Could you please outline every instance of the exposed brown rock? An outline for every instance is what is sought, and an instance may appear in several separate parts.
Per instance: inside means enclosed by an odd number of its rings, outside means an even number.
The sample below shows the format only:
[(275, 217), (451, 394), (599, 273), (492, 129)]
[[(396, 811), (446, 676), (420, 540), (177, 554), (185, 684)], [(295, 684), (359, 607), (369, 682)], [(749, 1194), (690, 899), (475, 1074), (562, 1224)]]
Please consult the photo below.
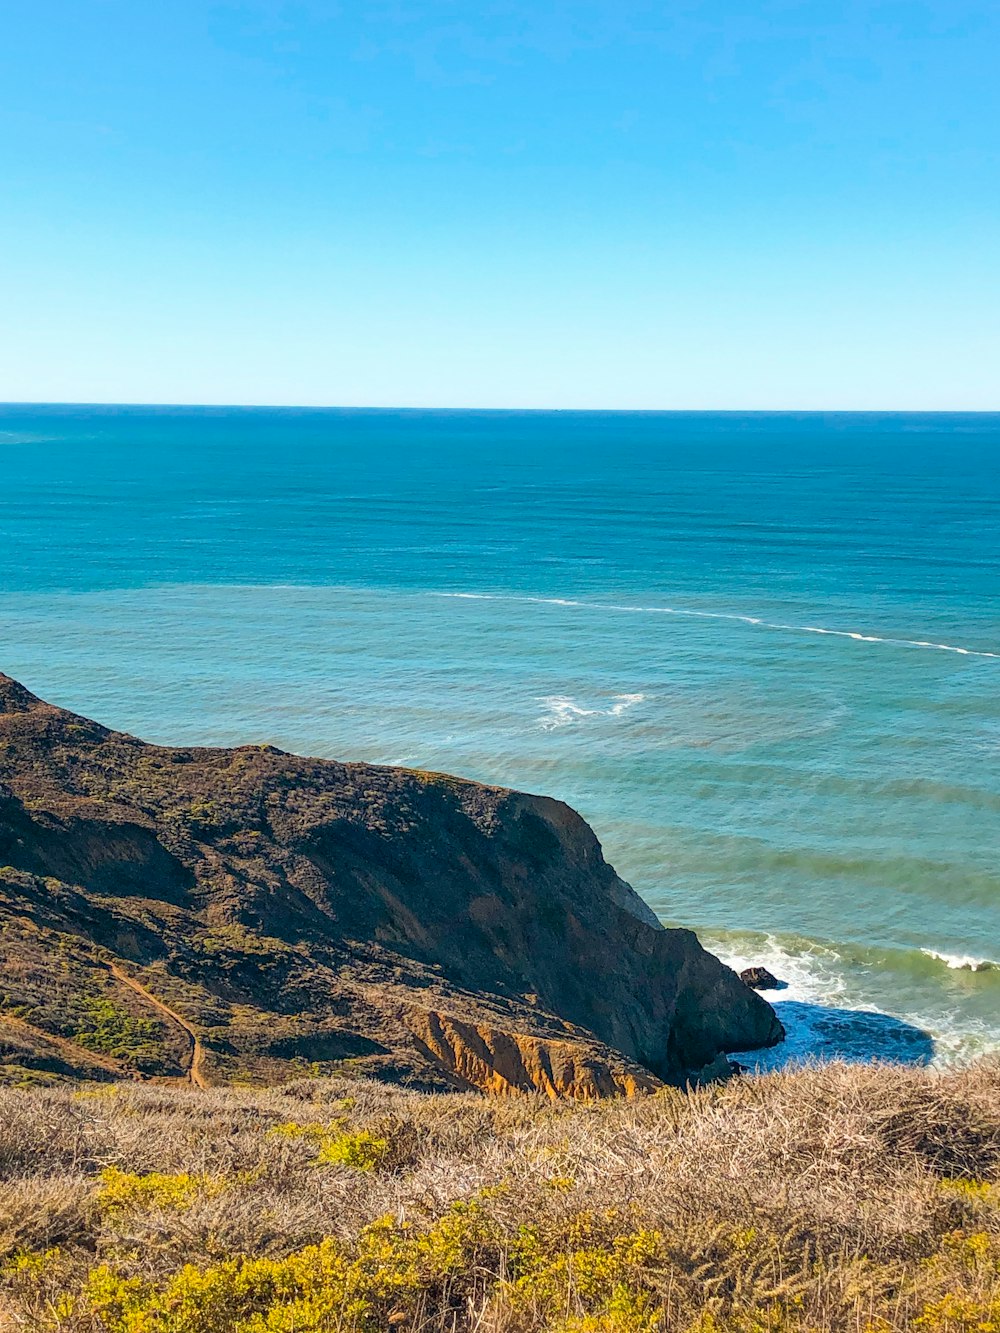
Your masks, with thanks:
[(545, 1037), (497, 1028), (482, 1022), (474, 1023), (433, 1011), (412, 1011), (410, 1029), (429, 1057), (466, 1084), (498, 1096), (537, 1091), (554, 1099), (560, 1097), (589, 1100), (654, 1091), (662, 1083), (642, 1067), (621, 1057), (615, 1059), (602, 1044), (581, 1038)]
[[(196, 1035), (203, 1077), (211, 1083), (237, 1075), (277, 1080), (310, 1065), (325, 1071), (346, 1061), (362, 1072), (428, 1087), (473, 1087), (587, 1097), (644, 1090), (659, 1081), (682, 1082), (727, 1052), (780, 1041), (781, 1028), (770, 1008), (684, 931), (666, 930), (605, 861), (593, 831), (563, 803), (431, 773), (300, 758), (266, 747), (168, 749), (147, 744), (41, 702), (10, 678), (0, 678), (0, 1009), (55, 1035), (83, 1041), (141, 1073), (184, 1075)], [(0, 1059), (22, 1068), (28, 1058), (2, 1049)], [(126, 1032), (125, 1051), (112, 1051), (118, 1024)], [(139, 987), (121, 984), (112, 963)]]

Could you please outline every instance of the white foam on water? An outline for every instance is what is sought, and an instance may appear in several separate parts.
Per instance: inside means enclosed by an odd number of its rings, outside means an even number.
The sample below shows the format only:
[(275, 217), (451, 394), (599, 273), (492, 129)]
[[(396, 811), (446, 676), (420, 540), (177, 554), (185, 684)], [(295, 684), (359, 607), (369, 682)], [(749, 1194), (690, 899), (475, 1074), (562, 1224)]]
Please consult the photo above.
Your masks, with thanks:
[(644, 701), (645, 695), (641, 693), (636, 693), (632, 694), (625, 694), (614, 696), (617, 701), (607, 712), (608, 715), (617, 717), (621, 715), (637, 704)]
[(540, 701), (548, 711), (548, 715), (539, 722), (540, 729), (551, 730), (571, 725), (579, 719), (595, 715), (596, 710), (582, 708), (567, 696), (545, 696)]
[(746, 943), (747, 952), (735, 949), (732, 942), (703, 935), (701, 943), (737, 973), (753, 966), (764, 966), (782, 983), (782, 988), (762, 993), (776, 1012), (786, 1031), (785, 1040), (779, 1046), (765, 1050), (734, 1053), (734, 1058), (743, 1065), (759, 1072), (766, 1072), (823, 1055), (827, 1044), (817, 1027), (821, 1009), (826, 1006), (833, 1013), (846, 988), (846, 978), (838, 968), (839, 956), (836, 952), (818, 945), (797, 950), (788, 949), (772, 934), (759, 944)]
[(700, 936), (703, 946), (714, 953), (728, 966), (738, 973), (753, 966), (765, 966), (782, 984), (781, 990), (767, 992), (769, 1000), (826, 1003), (835, 1003), (846, 991), (846, 980), (840, 967), (841, 958), (837, 950), (818, 944), (810, 944), (797, 948), (784, 944), (774, 935), (766, 935), (760, 943), (749, 939), (739, 942), (713, 937), (707, 932)]
[(743, 944), (705, 937), (704, 944), (738, 972), (749, 966), (764, 966), (784, 984), (783, 989), (763, 992), (787, 1031), (782, 1044), (766, 1050), (734, 1053), (735, 1060), (761, 1074), (816, 1059), (842, 1059), (854, 1062), (887, 1061), (911, 1064), (946, 1064), (967, 1060), (997, 1046), (996, 1034), (970, 1030), (967, 1022), (957, 1029), (910, 1015), (897, 1016), (872, 1003), (860, 1002), (849, 978), (850, 963), (833, 947), (817, 944), (790, 945), (768, 935), (760, 944), (747, 939)]
[[(852, 983), (849, 973), (851, 965), (834, 947), (812, 943), (786, 944), (776, 937), (714, 938), (707, 932), (701, 936), (704, 946), (737, 972), (751, 966), (765, 966), (784, 986), (761, 993), (775, 1010), (786, 1031), (786, 1040), (772, 1049), (733, 1053), (733, 1058), (753, 1071), (764, 1073), (811, 1060), (837, 1058), (860, 1062), (884, 1060), (906, 1063), (929, 1063), (938, 1068), (962, 1063), (1000, 1051), (1000, 1029), (980, 1019), (953, 1011), (946, 1005), (932, 1014), (894, 1014), (875, 1004), (859, 1002), (857, 979)], [(953, 970), (985, 971), (997, 965), (992, 960), (920, 950)]]
[(800, 625), (769, 621), (745, 614), (706, 611), (666, 606), (642, 606), (509, 594), (484, 594), (461, 592), (434, 592), (432, 596), (478, 600), (495, 600), (637, 614), (652, 614), (738, 622), (765, 629), (790, 633), (803, 633), (840, 638), (856, 642), (947, 652), (959, 655), (987, 659), (1000, 660), (1000, 653), (937, 642), (866, 634), (860, 632), (810, 625)]
[(995, 970), (1000, 968), (1000, 964), (995, 960), (967, 955), (955, 955), (926, 948), (921, 948), (922, 954), (942, 963), (950, 970), (962, 970), (974, 972)]
[(646, 696), (640, 693), (612, 695), (613, 703), (609, 708), (584, 707), (577, 703), (572, 697), (563, 695), (541, 697), (540, 701), (548, 711), (538, 724), (541, 730), (553, 730), (575, 724), (587, 718), (600, 717), (619, 717), (637, 704), (642, 703)]

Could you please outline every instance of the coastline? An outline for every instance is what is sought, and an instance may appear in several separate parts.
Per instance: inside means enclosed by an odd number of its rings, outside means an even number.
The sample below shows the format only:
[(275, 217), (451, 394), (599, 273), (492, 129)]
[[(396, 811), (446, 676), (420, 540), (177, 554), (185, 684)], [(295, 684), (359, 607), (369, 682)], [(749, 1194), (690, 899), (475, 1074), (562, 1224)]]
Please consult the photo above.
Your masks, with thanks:
[[(752, 966), (765, 966), (781, 983), (780, 989), (762, 991), (786, 1028), (786, 1039), (781, 1047), (766, 1051), (733, 1053), (738, 1063), (758, 1072), (771, 1072), (814, 1061), (884, 1062), (941, 1068), (960, 1067), (1000, 1052), (1000, 1035), (988, 1020), (1000, 1004), (1000, 970), (989, 960), (942, 954), (924, 947), (905, 950), (870, 949), (757, 932), (721, 932), (703, 928), (697, 932), (704, 946), (737, 972)], [(935, 1008), (928, 1005), (921, 977), (948, 983), (954, 996), (977, 995), (983, 1019), (977, 1023), (957, 1015), (946, 1001)], [(897, 1013), (876, 1001), (886, 990), (886, 977), (910, 975), (913, 1007)]]
[(934, 1061), (963, 1060), (1000, 1044), (1000, 973), (970, 966), (996, 956), (1000, 936), (998, 659), (1000, 640), (993, 573), (1000, 563), (995, 454), (1000, 418), (686, 416), (267, 413), (45, 410), (0, 410), (0, 425), (24, 441), (6, 449), (0, 612), (5, 667), (45, 696), (166, 745), (268, 743), (292, 752), (456, 773), (566, 800), (597, 830), (609, 860), (663, 919), (692, 925), (723, 954), (756, 962), (774, 937), (776, 973), (795, 983), (778, 1001), (894, 1015), (935, 1039)]

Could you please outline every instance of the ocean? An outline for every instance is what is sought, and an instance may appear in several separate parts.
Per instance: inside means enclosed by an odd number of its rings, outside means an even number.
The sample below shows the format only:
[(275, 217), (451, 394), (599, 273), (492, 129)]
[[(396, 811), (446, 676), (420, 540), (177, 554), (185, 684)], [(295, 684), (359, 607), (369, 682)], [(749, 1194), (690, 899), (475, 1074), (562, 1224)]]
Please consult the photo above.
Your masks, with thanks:
[(765, 963), (787, 986), (770, 997), (790, 1031), (784, 1048), (743, 1058), (762, 1069), (810, 1055), (951, 1062), (1000, 1048), (1000, 415), (593, 413), (101, 408), (0, 406), (0, 668), (45, 698), (160, 743), (268, 743), (309, 754), (436, 769), (564, 798), (594, 825), (608, 858), (668, 924), (685, 924), (732, 964)]

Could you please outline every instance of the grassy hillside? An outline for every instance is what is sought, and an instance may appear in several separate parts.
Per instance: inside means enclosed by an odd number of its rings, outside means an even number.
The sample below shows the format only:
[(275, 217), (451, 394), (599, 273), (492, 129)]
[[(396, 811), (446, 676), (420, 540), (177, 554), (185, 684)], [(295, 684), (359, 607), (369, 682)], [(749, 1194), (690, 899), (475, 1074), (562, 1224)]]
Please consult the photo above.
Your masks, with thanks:
[(0, 1090), (0, 1328), (97, 1333), (317, 1333), (335, 1330), (474, 1330), (478, 1333), (778, 1333), (783, 1330), (972, 1332), (1000, 1328), (1000, 1067), (985, 1065), (959, 1073), (839, 1066), (592, 1105), (405, 1091), (362, 1079), (304, 1080), (277, 1090), (209, 1090), (130, 1083)]

